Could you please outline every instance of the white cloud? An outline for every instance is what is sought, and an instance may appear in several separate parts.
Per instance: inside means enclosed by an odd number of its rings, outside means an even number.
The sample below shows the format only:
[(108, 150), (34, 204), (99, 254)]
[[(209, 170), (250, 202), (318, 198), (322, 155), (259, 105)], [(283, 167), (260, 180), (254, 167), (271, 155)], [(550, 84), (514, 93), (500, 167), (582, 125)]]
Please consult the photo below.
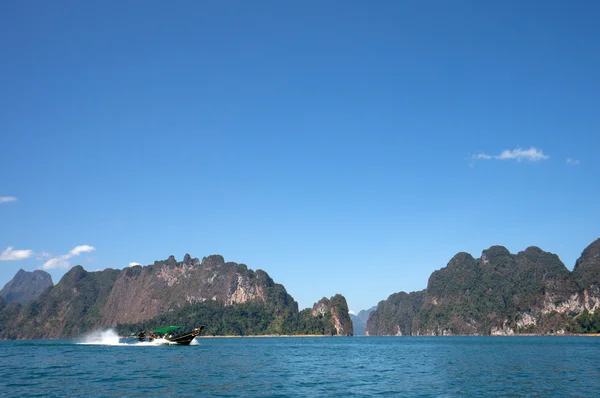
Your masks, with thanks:
[(9, 246), (0, 255), (0, 261), (22, 260), (30, 257), (34, 254), (32, 250), (13, 250), (13, 248)]
[(581, 162), (577, 159), (571, 158), (567, 158), (566, 160), (566, 164), (569, 165), (579, 165), (580, 163)]
[(69, 262), (67, 260), (70, 258), (69, 255), (63, 255), (52, 258), (44, 263), (41, 268), (44, 270), (59, 268), (69, 268), (70, 266)]
[(50, 259), (43, 264), (40, 268), (45, 270), (57, 268), (69, 268), (70, 264), (68, 260), (73, 257), (78, 256), (82, 253), (90, 252), (96, 250), (95, 247), (88, 245), (79, 245), (74, 248), (67, 254), (56, 256)]
[(490, 160), (515, 160), (520, 162), (524, 160), (532, 162), (538, 161), (545, 160), (549, 158), (549, 156), (544, 154), (542, 150), (539, 150), (533, 147), (529, 148), (531, 149), (524, 150), (520, 148), (517, 148), (513, 150), (506, 150), (502, 151), (499, 155), (492, 155), (484, 153), (473, 155), (473, 159)]
[(82, 253), (86, 252), (90, 252), (96, 250), (95, 247), (88, 245), (79, 245), (81, 246), (77, 246), (68, 253), (72, 256), (77, 256)]
[(356, 315), (355, 311), (351, 310), (349, 310), (348, 313), (352, 315)]
[(17, 198), (12, 196), (0, 196), (0, 203), (6, 203), (13, 202), (17, 201)]
[(130, 262), (128, 266), (132, 267), (133, 266), (140, 266), (141, 264), (137, 262)]

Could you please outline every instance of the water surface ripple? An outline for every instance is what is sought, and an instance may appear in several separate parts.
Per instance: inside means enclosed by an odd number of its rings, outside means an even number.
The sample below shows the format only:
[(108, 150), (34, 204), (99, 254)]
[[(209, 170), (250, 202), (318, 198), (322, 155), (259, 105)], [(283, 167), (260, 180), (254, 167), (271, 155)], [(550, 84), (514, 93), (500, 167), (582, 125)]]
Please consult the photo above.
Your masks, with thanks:
[(257, 338), (201, 339), (195, 346), (130, 346), (80, 345), (70, 341), (0, 341), (0, 396), (80, 397), (87, 396), (120, 397), (204, 396), (227, 397), (247, 396), (296, 397), (437, 396), (598, 396), (600, 389), (600, 337), (341, 337), (337, 338)]

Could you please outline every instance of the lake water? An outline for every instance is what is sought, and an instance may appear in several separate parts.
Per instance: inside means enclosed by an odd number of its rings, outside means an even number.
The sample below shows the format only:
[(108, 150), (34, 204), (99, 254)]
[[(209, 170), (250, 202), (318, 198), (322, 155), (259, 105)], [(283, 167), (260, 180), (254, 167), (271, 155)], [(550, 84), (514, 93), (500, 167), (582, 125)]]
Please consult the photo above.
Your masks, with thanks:
[(301, 396), (305, 397), (324, 396), (340, 397), (359, 396), (480, 396), (484, 395), (517, 396), (598, 396), (600, 392), (600, 337), (362, 337), (288, 338), (229, 338), (199, 339), (197, 344), (189, 346), (118, 345), (114, 341), (104, 344), (80, 344), (76, 341), (0, 341), (0, 396), (51, 396), (55, 397), (96, 396), (130, 396), (135, 397), (158, 396)]

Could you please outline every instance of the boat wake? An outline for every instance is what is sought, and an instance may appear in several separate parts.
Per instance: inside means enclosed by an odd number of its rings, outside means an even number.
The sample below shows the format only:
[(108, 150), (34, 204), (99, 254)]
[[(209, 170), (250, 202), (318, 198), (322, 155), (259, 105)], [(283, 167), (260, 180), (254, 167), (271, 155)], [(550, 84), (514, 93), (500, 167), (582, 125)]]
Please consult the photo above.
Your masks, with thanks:
[[(99, 330), (91, 332), (83, 336), (77, 343), (81, 345), (95, 345), (118, 346), (150, 346), (173, 345), (178, 344), (162, 338), (157, 338), (150, 342), (146, 341), (142, 342), (138, 341), (137, 336), (119, 336), (117, 332), (113, 329), (107, 329), (105, 330)], [(198, 345), (197, 341), (193, 340), (190, 345)]]
[(77, 344), (96, 345), (125, 345), (125, 343), (120, 341), (121, 340), (119, 336), (114, 329), (108, 329), (106, 330), (100, 330), (91, 332), (82, 337), (80, 342)]

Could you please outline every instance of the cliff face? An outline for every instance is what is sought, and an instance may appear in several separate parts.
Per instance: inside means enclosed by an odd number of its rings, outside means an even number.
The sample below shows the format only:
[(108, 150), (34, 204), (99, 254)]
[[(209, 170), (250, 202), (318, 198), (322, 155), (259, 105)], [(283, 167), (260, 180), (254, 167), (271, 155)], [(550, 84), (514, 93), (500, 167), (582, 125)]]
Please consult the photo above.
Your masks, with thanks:
[(308, 333), (351, 334), (352, 328), (345, 299), (340, 294), (331, 298), (326, 310), (329, 326), (325, 325), (323, 319), (316, 319), (308, 312), (299, 313), (297, 304), (282, 285), (276, 283), (262, 270), (252, 271), (243, 264), (227, 262), (219, 255), (207, 256), (201, 261), (186, 254), (183, 262), (177, 262), (173, 256), (148, 266), (138, 266), (117, 270), (108, 269), (100, 272), (88, 272), (80, 266), (76, 266), (66, 273), (59, 283), (25, 305), (10, 303), (0, 298), (0, 338), (62, 338), (75, 337), (92, 329), (117, 326), (122, 330), (136, 330), (161, 326), (165, 324), (181, 324), (193, 327), (203, 324), (213, 334), (303, 334)]
[(319, 301), (313, 305), (311, 314), (314, 317), (324, 316), (329, 318), (331, 324), (335, 329), (337, 335), (349, 336), (353, 336), (353, 326), (352, 321), (349, 315), (346, 299), (342, 295), (338, 294), (328, 299), (324, 297)]
[(446, 267), (434, 272), (431, 276), (426, 290), (410, 294), (402, 293), (395, 294), (379, 304), (377, 310), (372, 313), (367, 326), (367, 333), (374, 335), (466, 335), (508, 335), (518, 333), (564, 333), (570, 330), (576, 317), (585, 311), (594, 312), (600, 307), (598, 286), (600, 278), (600, 239), (585, 249), (573, 272), (569, 272), (557, 256), (533, 246), (513, 256), (503, 246), (493, 246), (483, 252), (477, 260), (467, 253), (459, 253), (451, 259)]
[(16, 302), (22, 304), (24, 304), (36, 298), (44, 291), (53, 285), (51, 277), (47, 272), (40, 270), (29, 272), (20, 269), (12, 280), (8, 282), (0, 292), (0, 297), (4, 299), (6, 303)]
[(581, 256), (577, 261), (573, 270), (573, 275), (584, 289), (598, 289), (600, 278), (600, 238), (599, 238), (587, 247), (583, 252)]
[(167, 261), (157, 262), (153, 265), (145, 267), (138, 266), (125, 269), (115, 283), (107, 299), (103, 314), (106, 322), (110, 327), (120, 323), (137, 323), (154, 317), (161, 313), (195, 303), (210, 300), (218, 300), (228, 305), (253, 301), (265, 303), (266, 299), (265, 290), (274, 285), (268, 274), (260, 270), (256, 271), (248, 270), (246, 266), (231, 262), (225, 262), (222, 256), (216, 255), (203, 258), (201, 263), (197, 258), (191, 259), (188, 254), (183, 262), (176, 262), (172, 255)]
[(421, 307), (423, 302), (424, 291), (419, 291), (408, 294), (404, 292), (396, 293), (389, 296), (387, 300), (380, 302), (374, 311), (372, 311), (367, 322), (365, 335), (394, 335), (398, 336), (407, 335), (412, 335), (413, 331), (413, 322)]

